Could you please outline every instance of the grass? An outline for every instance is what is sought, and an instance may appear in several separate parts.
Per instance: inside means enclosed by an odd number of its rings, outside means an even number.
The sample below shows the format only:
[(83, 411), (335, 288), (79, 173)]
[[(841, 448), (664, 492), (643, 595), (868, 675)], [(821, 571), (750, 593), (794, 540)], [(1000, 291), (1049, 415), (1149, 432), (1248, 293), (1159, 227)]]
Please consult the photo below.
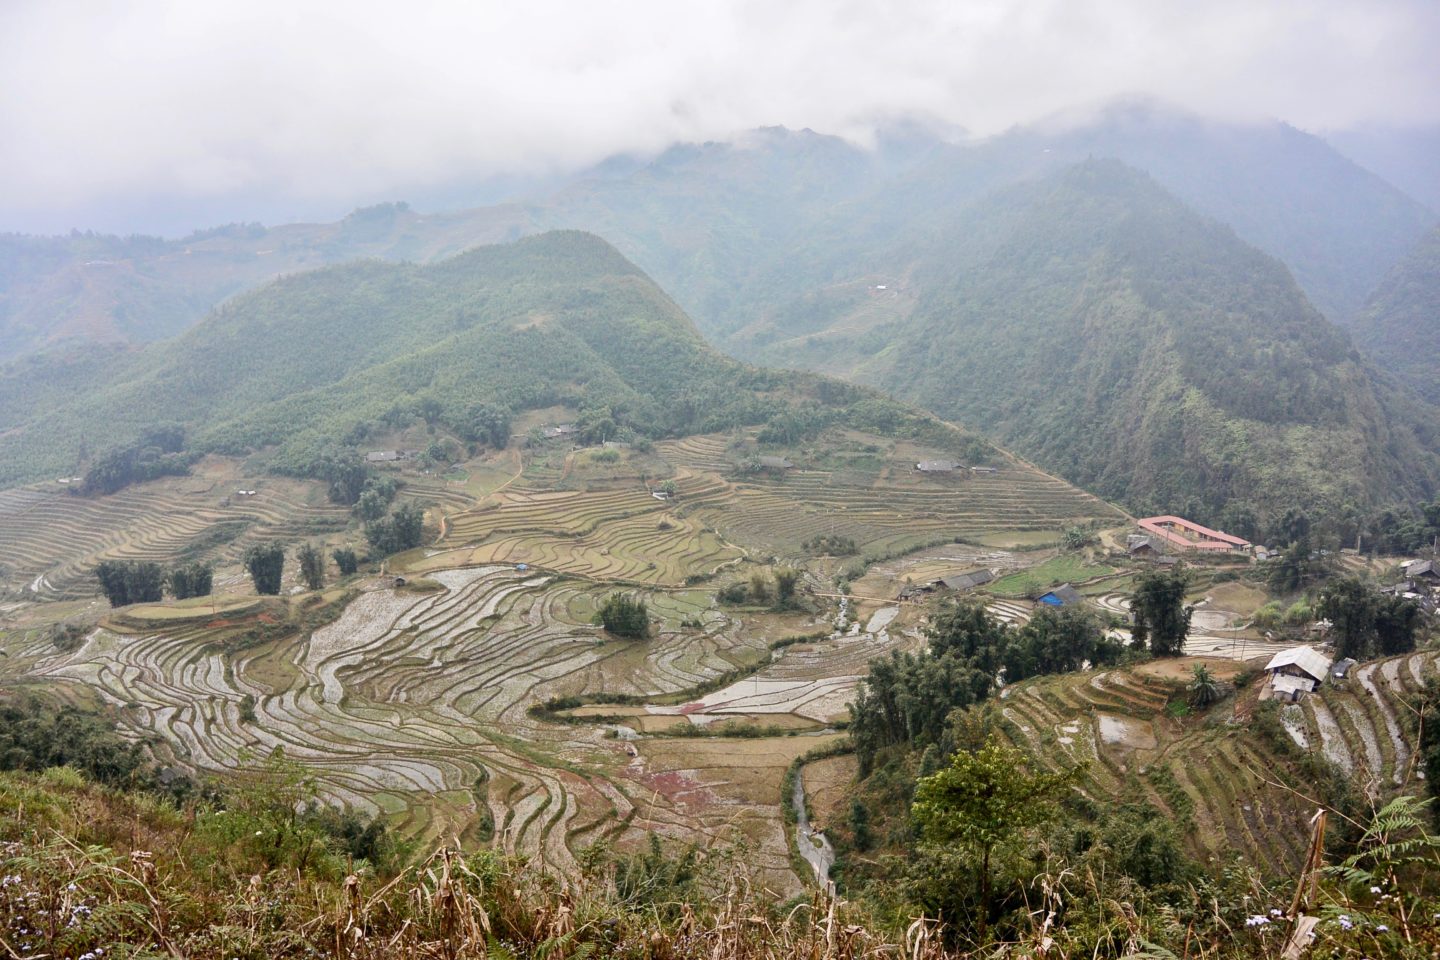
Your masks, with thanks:
[(1036, 566), (997, 580), (987, 589), (994, 594), (1007, 597), (1021, 597), (1034, 596), (1062, 583), (1072, 583), (1115, 573), (1115, 568), (1106, 565), (1088, 561), (1079, 554), (1067, 554), (1058, 555)]

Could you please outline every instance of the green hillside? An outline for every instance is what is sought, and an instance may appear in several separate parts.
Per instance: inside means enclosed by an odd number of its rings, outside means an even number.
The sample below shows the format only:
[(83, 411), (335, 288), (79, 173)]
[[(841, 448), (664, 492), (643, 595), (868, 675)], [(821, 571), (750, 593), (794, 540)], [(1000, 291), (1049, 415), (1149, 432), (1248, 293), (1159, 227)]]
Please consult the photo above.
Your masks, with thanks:
[(854, 334), (811, 328), (769, 331), (774, 340), (758, 356), (845, 373), (987, 432), (1077, 483), (1140, 511), (1186, 511), (1216, 520), (1227, 501), (1247, 501), (1261, 514), (1299, 502), (1316, 511), (1430, 495), (1436, 475), (1432, 435), (1411, 401), (1377, 384), (1344, 333), (1313, 310), (1281, 264), (1239, 241), (1227, 227), (1196, 215), (1149, 178), (1114, 161), (1091, 161), (1046, 180), (1015, 186), (953, 215), (950, 229), (935, 233), (932, 256), (919, 261), (891, 297), (910, 302), (891, 321)]
[(73, 470), (89, 455), (135, 439), (154, 424), (177, 423), (187, 428), (191, 452), (243, 453), (279, 444), (275, 462), (282, 469), (301, 473), (328, 443), (360, 444), (369, 432), (418, 416), (462, 430), (475, 405), (488, 404), (510, 413), (562, 404), (611, 423), (610, 435), (675, 436), (784, 419), (787, 431), (803, 433), (832, 422), (939, 425), (862, 389), (810, 375), (760, 371), (724, 357), (708, 347), (685, 314), (641, 272), (605, 242), (589, 234), (555, 232), (504, 245), (483, 247), (429, 266), (365, 261), (288, 277), (225, 304), (201, 324), (175, 340), (103, 359), (35, 359), (12, 365), (0, 380), (0, 396), (16, 398), (0, 415), (0, 482), (13, 483)]
[(1437, 336), (1440, 332), (1440, 230), (1436, 230), (1423, 239), (1405, 260), (1395, 267), (1351, 323), (1356, 341), (1380, 366), (1430, 402), (1440, 404), (1440, 358), (1436, 352)]

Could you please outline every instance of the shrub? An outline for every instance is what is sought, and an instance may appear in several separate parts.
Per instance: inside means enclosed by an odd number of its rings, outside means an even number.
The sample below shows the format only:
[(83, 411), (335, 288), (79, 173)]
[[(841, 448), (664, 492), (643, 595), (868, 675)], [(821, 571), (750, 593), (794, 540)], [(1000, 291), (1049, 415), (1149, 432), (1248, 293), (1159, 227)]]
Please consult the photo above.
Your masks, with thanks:
[(648, 609), (644, 601), (634, 600), (620, 593), (613, 593), (606, 600), (595, 616), (594, 622), (616, 636), (631, 638), (644, 638), (649, 632)]

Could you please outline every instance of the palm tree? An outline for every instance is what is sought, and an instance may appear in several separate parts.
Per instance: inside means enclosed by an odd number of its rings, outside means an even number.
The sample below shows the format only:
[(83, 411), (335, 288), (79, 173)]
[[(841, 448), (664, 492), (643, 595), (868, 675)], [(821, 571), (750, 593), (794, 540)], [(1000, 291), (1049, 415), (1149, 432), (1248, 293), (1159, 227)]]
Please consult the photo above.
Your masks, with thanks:
[(1219, 683), (1205, 665), (1196, 665), (1193, 669), (1192, 680), (1187, 686), (1190, 696), (1190, 702), (1193, 707), (1203, 708), (1213, 703), (1219, 699), (1221, 690)]

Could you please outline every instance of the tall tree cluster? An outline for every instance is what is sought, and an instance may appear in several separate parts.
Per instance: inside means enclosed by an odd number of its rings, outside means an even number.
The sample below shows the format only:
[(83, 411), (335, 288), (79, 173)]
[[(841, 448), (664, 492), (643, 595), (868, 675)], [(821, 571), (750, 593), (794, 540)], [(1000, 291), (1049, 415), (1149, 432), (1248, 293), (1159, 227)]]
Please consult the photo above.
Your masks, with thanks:
[(165, 573), (161, 565), (151, 562), (104, 560), (96, 566), (95, 573), (103, 593), (112, 607), (117, 607), (135, 603), (150, 603), (162, 600), (165, 586)]
[(372, 557), (380, 558), (417, 547), (423, 542), (423, 529), (424, 511), (418, 504), (408, 503), (395, 510), (389, 515), (366, 525), (365, 532)]
[(1141, 648), (1148, 644), (1151, 654), (1158, 657), (1180, 656), (1189, 629), (1193, 610), (1184, 603), (1188, 580), (1181, 572), (1171, 572), (1151, 572), (1143, 574), (1138, 578), (1132, 601), (1133, 626), (1132, 633), (1134, 647)]
[(878, 750), (897, 744), (917, 746), (939, 742), (951, 711), (984, 701), (1001, 685), (1041, 674), (1071, 671), (1088, 664), (1113, 663), (1124, 652), (1121, 644), (1106, 637), (1096, 618), (1079, 609), (1039, 610), (1031, 621), (1017, 628), (993, 618), (979, 601), (962, 601), (950, 603), (936, 615), (926, 633), (930, 642), (925, 650), (915, 654), (896, 652), (874, 661), (851, 708), (851, 732), (863, 776), (867, 776)]
[(285, 560), (283, 547), (278, 543), (273, 541), (252, 546), (244, 553), (243, 564), (252, 581), (257, 592), (262, 595), (278, 595), (280, 591)]
[(213, 582), (213, 567), (206, 563), (195, 562), (178, 566), (170, 570), (168, 580), (172, 594), (177, 600), (211, 595)]
[(325, 585), (325, 555), (318, 547), (311, 543), (306, 543), (300, 547), (297, 553), (297, 560), (299, 564), (301, 577), (309, 590), (319, 590)]
[(1381, 594), (1359, 579), (1351, 577), (1333, 581), (1321, 592), (1317, 613), (1331, 623), (1331, 633), (1338, 656), (1360, 660), (1409, 652), (1415, 648), (1417, 635), (1422, 623), (1423, 615), (1418, 603), (1400, 596)]

